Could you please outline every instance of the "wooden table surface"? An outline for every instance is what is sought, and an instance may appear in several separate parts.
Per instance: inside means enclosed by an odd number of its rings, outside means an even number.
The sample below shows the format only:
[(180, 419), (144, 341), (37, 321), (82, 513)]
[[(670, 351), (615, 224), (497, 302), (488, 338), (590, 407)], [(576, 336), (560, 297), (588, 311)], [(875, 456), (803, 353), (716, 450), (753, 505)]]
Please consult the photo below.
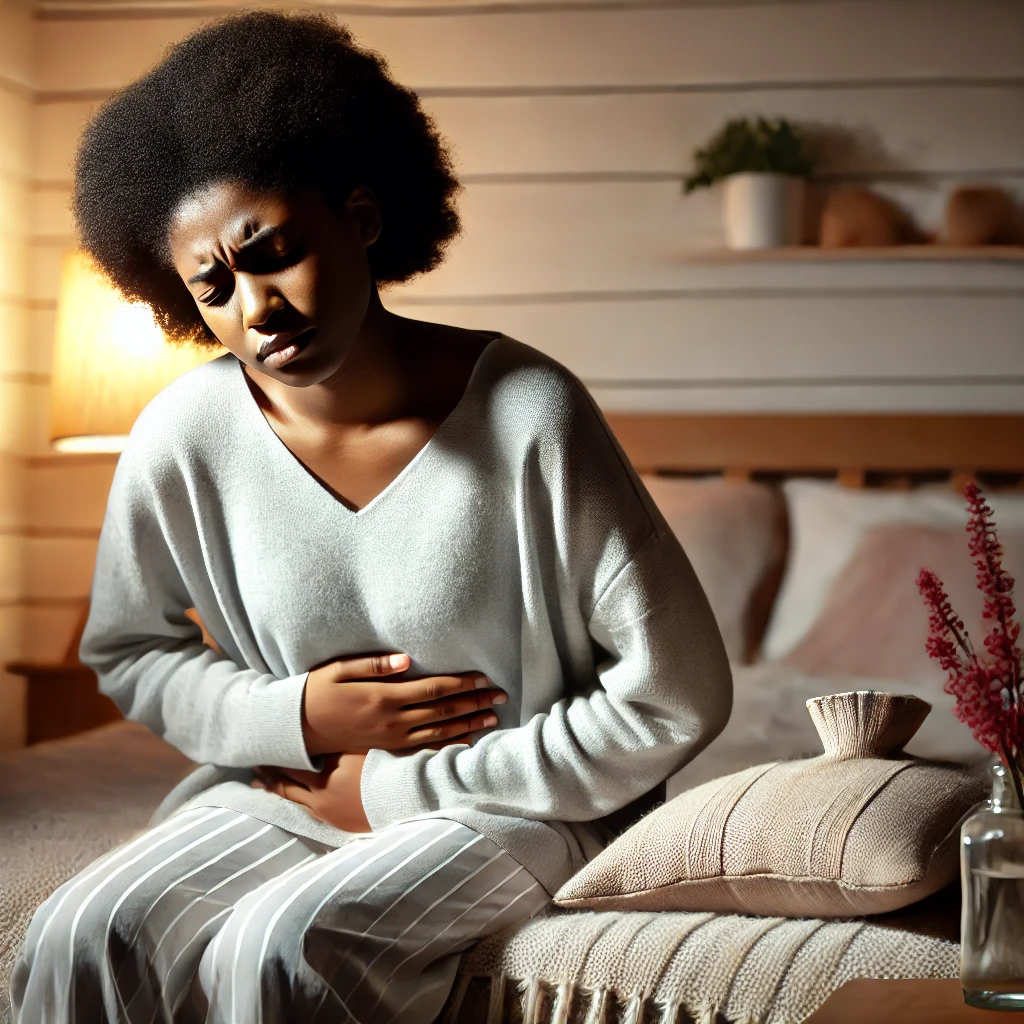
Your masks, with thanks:
[(962, 1024), (982, 1024), (999, 1021), (1006, 1024), (1019, 1017), (1015, 1014), (977, 1009), (964, 1004), (959, 980), (884, 980), (858, 979), (847, 984), (832, 994), (819, 1011), (809, 1018), (807, 1024)]

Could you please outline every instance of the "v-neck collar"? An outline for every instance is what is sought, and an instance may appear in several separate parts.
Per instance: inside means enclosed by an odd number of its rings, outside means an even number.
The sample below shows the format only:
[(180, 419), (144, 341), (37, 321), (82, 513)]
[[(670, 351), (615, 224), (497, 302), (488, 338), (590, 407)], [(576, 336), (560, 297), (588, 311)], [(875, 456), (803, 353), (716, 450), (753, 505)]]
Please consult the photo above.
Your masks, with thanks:
[(242, 401), (250, 406), (258, 421), (253, 430), (254, 436), (267, 435), (268, 447), (287, 457), (287, 462), (346, 516), (357, 517), (369, 512), (402, 484), (427, 457), (439, 435), (451, 431), (454, 423), (463, 413), (475, 388), (488, 355), (504, 336), (496, 333), (479, 353), (472, 369), (461, 397), (424, 444), (412, 457), (395, 477), (367, 503), (358, 509), (350, 508), (333, 493), (285, 443), (273, 429), (251, 391), (242, 362), (233, 355), (229, 356), (236, 364), (238, 382), (242, 389)]

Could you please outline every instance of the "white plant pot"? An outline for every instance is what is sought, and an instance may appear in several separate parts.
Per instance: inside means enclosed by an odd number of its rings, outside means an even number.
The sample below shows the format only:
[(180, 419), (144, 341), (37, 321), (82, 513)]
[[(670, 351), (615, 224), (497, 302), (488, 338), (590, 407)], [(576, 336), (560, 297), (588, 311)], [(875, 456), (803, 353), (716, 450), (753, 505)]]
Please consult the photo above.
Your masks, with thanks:
[(758, 249), (797, 245), (801, 240), (805, 182), (799, 178), (773, 173), (739, 173), (727, 177), (723, 183), (723, 211), (727, 246), (732, 249)]

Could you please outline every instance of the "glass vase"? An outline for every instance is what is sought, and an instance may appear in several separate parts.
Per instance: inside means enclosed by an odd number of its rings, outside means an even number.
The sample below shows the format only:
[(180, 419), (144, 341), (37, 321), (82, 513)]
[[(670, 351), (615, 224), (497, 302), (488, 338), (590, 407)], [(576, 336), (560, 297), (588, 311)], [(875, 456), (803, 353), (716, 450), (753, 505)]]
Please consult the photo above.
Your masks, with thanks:
[(964, 822), (961, 829), (961, 870), (962, 892), (961, 934), (961, 979), (965, 1003), (977, 1007), (1000, 1010), (1024, 1010), (1024, 818), (1010, 774), (1003, 764), (992, 766), (993, 785), (991, 799), (979, 805)]

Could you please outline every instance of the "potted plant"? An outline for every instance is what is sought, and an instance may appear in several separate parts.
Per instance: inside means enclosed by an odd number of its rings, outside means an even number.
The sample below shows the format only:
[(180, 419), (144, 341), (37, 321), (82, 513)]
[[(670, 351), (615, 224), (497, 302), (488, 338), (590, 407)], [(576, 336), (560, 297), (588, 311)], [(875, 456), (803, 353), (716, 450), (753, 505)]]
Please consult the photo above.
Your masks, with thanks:
[(722, 182), (725, 229), (728, 246), (735, 249), (770, 248), (800, 243), (805, 183), (813, 168), (813, 160), (803, 133), (785, 118), (734, 118), (704, 147), (694, 153), (695, 170), (684, 181), (685, 193)]

